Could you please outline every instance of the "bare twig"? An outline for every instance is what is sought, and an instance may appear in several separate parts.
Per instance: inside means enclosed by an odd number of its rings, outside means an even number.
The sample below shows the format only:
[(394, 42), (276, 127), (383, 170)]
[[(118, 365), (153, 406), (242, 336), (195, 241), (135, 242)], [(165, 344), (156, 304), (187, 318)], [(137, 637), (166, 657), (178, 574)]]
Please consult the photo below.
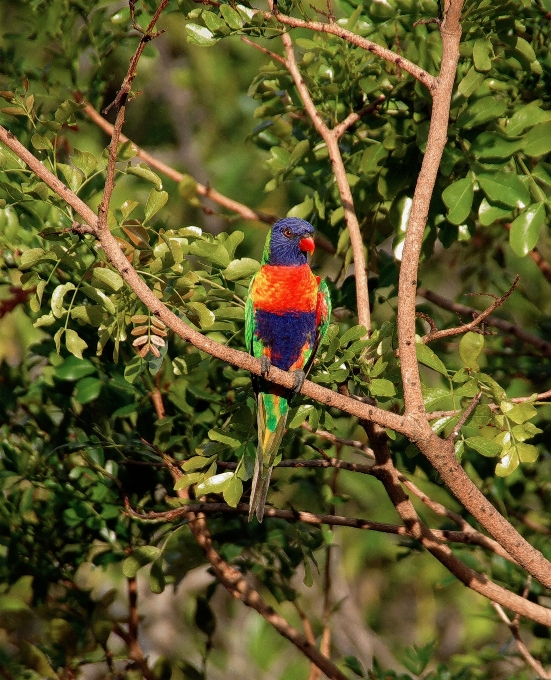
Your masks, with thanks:
[(245, 43), (257, 49), (267, 55), (274, 60), (277, 61), (287, 67), (287, 62), (284, 58), (277, 54), (256, 43), (245, 36), (241, 36), (241, 40)]
[(348, 129), (363, 117), (372, 113), (386, 100), (386, 95), (380, 94), (375, 100), (358, 111), (350, 113), (344, 120), (333, 128), (333, 132), (339, 140)]
[[(196, 191), (198, 195), (211, 200), (225, 208), (239, 215), (246, 220), (255, 220), (270, 224), (276, 221), (275, 217), (259, 211), (255, 211), (240, 203), (221, 194), (211, 187), (196, 182)], [(174, 181), (179, 183), (184, 179), (185, 175), (172, 168), (144, 150), (121, 133), (119, 140), (122, 143), (130, 142), (132, 148), (139, 158)], [(89, 102), (83, 102), (84, 106), (82, 110), (96, 125), (109, 135), (113, 133), (114, 126), (99, 114)], [(76, 95), (77, 100), (83, 100)]]
[(492, 304), (487, 309), (482, 312), (474, 312), (472, 321), (457, 327), (441, 330), (433, 330), (422, 338), (422, 342), (426, 344), (430, 342), (444, 338), (458, 335), (473, 330), (483, 321), (489, 317), (492, 312), (503, 304), (513, 292), (520, 278), (517, 274), (514, 281), (509, 289), (503, 296), (496, 298)]
[(483, 392), (479, 392), (472, 400), (469, 405), (465, 410), (463, 414), (458, 422), (447, 437), (448, 441), (453, 442), (458, 435), (461, 429), (476, 407), (480, 401)]
[[(487, 325), (501, 330), (516, 337), (524, 342), (533, 346), (539, 350), (546, 356), (551, 356), (551, 343), (526, 332), (515, 324), (493, 316), (487, 316), (484, 320)], [(421, 287), (417, 290), (417, 294), (436, 305), (442, 308), (461, 315), (473, 317), (480, 314), (478, 310), (452, 301), (430, 290)]]
[(532, 656), (520, 635), (519, 627), (517, 617), (512, 622), (509, 618), (499, 603), (491, 602), (499, 617), (509, 628), (516, 642), (519, 652), (522, 656), (527, 664), (531, 667), (542, 680), (551, 680), (551, 675), (547, 673), (539, 661)]
[(131, 636), (130, 633), (125, 630), (118, 623), (114, 622), (113, 625), (113, 632), (124, 641), (128, 648), (129, 658), (135, 662), (143, 676), (145, 680), (157, 680), (156, 676), (149, 666), (137, 639)]

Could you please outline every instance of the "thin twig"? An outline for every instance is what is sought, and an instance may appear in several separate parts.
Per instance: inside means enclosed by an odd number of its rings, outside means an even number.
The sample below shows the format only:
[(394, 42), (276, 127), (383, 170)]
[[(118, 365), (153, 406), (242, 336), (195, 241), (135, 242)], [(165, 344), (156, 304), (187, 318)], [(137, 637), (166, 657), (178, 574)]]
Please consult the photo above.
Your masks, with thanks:
[[(501, 330), (516, 337), (526, 343), (535, 347), (545, 355), (551, 357), (551, 342), (550, 342), (528, 333), (515, 324), (493, 316), (487, 316), (484, 320), (487, 325)], [(480, 314), (478, 310), (445, 298), (439, 294), (422, 287), (417, 290), (417, 294), (441, 308), (461, 315), (473, 317)]]
[(437, 85), (437, 79), (420, 67), (407, 59), (389, 50), (342, 27), (337, 23), (324, 23), (300, 19), (280, 13), (276, 5), (271, 12), (262, 12), (267, 20), (274, 17), (282, 24), (295, 28), (302, 28), (311, 30), (315, 32), (330, 34), (337, 36), (351, 44), (355, 45), (372, 53), (387, 61), (393, 63), (398, 67), (404, 69), (428, 88), (430, 92), (434, 91)]
[(133, 660), (137, 665), (145, 680), (157, 680), (156, 676), (149, 666), (137, 639), (130, 636), (130, 634), (115, 621), (113, 624), (113, 632), (124, 641), (128, 648), (129, 658)]
[(532, 656), (520, 635), (517, 617), (512, 621), (511, 621), (500, 604), (493, 602), (491, 603), (500, 618), (509, 628), (516, 642), (518, 650), (526, 662), (537, 674), (542, 680), (551, 680), (551, 675), (547, 673), (539, 661)]
[[(270, 224), (276, 222), (276, 217), (260, 211), (256, 211), (236, 201), (225, 196), (209, 186), (196, 182), (195, 187), (197, 194), (213, 201), (219, 205), (237, 214), (245, 220), (255, 220)], [(121, 143), (129, 142), (132, 149), (141, 160), (178, 183), (184, 179), (185, 175), (172, 168), (140, 147), (122, 133), (119, 139)], [(82, 112), (108, 135), (113, 133), (114, 126), (99, 114), (90, 103), (84, 101), (75, 94), (75, 98), (83, 102)]]
[(284, 58), (277, 54), (267, 49), (251, 40), (245, 36), (241, 36), (241, 40), (245, 43), (257, 49), (267, 55), (271, 58), (287, 67), (287, 62)]
[(333, 128), (333, 132), (338, 139), (340, 139), (348, 129), (363, 117), (372, 113), (386, 100), (386, 95), (380, 94), (375, 100), (358, 111), (350, 113), (344, 120)]
[(448, 436), (446, 440), (453, 442), (458, 435), (461, 429), (476, 407), (480, 401), (483, 392), (479, 392), (472, 400), (457, 423)]
[(520, 276), (517, 274), (512, 285), (504, 295), (495, 299), (493, 303), (487, 309), (482, 312), (475, 312), (473, 315), (473, 321), (462, 325), (458, 327), (435, 331), (431, 329), (430, 333), (424, 336), (420, 340), (425, 344), (447, 337), (451, 337), (474, 330), (480, 323), (489, 317), (492, 312), (499, 307), (502, 306), (517, 286)]

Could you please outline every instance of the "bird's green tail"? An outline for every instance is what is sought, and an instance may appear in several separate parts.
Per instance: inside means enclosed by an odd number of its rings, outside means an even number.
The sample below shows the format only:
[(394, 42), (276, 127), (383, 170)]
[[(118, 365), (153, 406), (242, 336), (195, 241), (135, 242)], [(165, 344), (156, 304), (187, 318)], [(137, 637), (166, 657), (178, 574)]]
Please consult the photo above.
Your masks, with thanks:
[(257, 399), (258, 445), (250, 499), (249, 520), (250, 522), (256, 512), (257, 521), (262, 522), (268, 489), (273, 466), (285, 429), (288, 412), (288, 402), (284, 397), (260, 392)]

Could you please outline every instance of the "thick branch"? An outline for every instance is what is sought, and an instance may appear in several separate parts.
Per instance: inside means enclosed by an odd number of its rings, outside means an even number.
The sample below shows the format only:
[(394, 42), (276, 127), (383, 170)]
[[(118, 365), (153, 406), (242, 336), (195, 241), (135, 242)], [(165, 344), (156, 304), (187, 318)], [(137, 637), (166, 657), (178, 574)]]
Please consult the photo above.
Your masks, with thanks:
[(397, 472), (390, 456), (387, 443), (387, 435), (383, 429), (371, 423), (363, 423), (376, 456), (377, 464), (375, 470), (379, 479), (383, 484), (393, 504), (409, 532), (413, 536), (454, 575), (468, 587), (489, 599), (533, 620), (550, 622), (543, 625), (551, 625), (551, 610), (532, 603), (528, 604), (526, 599), (508, 591), (489, 580), (485, 575), (479, 574), (459, 560), (451, 551), (449, 547), (441, 542), (435, 533), (428, 528), (420, 519), (411, 502), (401, 487)]
[[(144, 304), (172, 330), (182, 338), (212, 356), (244, 369), (256, 375), (261, 375), (261, 362), (248, 354), (223, 345), (203, 335), (186, 324), (160, 301), (148, 287), (129, 263), (115, 238), (106, 230), (99, 235), (97, 227), (97, 217), (91, 209), (56, 177), (17, 140), (13, 135), (0, 125), (0, 140), (28, 165), (31, 170), (38, 176), (70, 206), (82, 217), (99, 241), (108, 259), (129, 286)], [(321, 403), (343, 410), (351, 415), (366, 419), (374, 419), (381, 424), (407, 436), (410, 429), (406, 431), (404, 419), (398, 415), (341, 395), (307, 380), (301, 389), (301, 393)], [(295, 383), (292, 374), (278, 369), (272, 366), (267, 377), (270, 381), (291, 389)]]

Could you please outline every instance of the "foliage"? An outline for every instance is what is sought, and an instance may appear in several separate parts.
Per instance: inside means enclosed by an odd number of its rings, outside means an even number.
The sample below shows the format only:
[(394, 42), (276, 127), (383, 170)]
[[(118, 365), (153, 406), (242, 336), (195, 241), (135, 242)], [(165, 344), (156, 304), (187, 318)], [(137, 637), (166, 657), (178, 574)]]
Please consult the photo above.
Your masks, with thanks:
[[(26, 305), (2, 320), (5, 334), (19, 334), (20, 360), (12, 360), (1, 342), (0, 418), (0, 663), (11, 678), (77, 677), (85, 663), (117, 677), (132, 677), (139, 665), (128, 649), (112, 655), (126, 586), (147, 577), (155, 597), (171, 586), (185, 588), (186, 576), (208, 563), (185, 519), (145, 522), (128, 513), (178, 511), (204, 496), (234, 508), (247, 497), (255, 452), (255, 406), (248, 373), (213, 358), (172, 334), (126, 285), (95, 240), (72, 229), (79, 216), (7, 147), (0, 147), (0, 263), (2, 314), (14, 296)], [(292, 33), (303, 79), (322, 118), (332, 128), (352, 112), (371, 106), (343, 135), (340, 146), (369, 262), (373, 333), (358, 325), (352, 272), (353, 250), (328, 150), (313, 127), (288, 69), (277, 58), (252, 50), (239, 37), (253, 38), (266, 50), (277, 50), (282, 26), (258, 6), (170, 0), (161, 20), (166, 32), (144, 50), (135, 89), (144, 91), (129, 101), (125, 131), (138, 144), (163, 148), (188, 172), (179, 184), (155, 172), (127, 141), (117, 148), (116, 186), (107, 222), (128, 260), (153, 290), (188, 326), (225, 345), (242, 350), (245, 300), (251, 276), (257, 271), (267, 228), (203, 206), (196, 179), (206, 176), (223, 192), (267, 212), (307, 218), (325, 239), (327, 252), (317, 251), (313, 265), (329, 280), (335, 314), (311, 375), (314, 383), (351, 393), (393, 412), (403, 410), (403, 390), (397, 351), (397, 286), (404, 236), (429, 131), (431, 100), (427, 89), (398, 66), (336, 36), (299, 30)], [(548, 1), (467, 2), (448, 135), (424, 236), (419, 281), (454, 298), (464, 294), (505, 296), (517, 272), (522, 280), (498, 313), (533, 337), (534, 343), (479, 327), (450, 342), (425, 343), (423, 318), (430, 314), (440, 328), (456, 324), (449, 314), (422, 304), (417, 346), (426, 410), (443, 412), (430, 426), (445, 439), (460, 425), (454, 452), (478, 487), (536, 548), (551, 560), (545, 511), (551, 501), (550, 410), (537, 396), (548, 387), (549, 357), (536, 344), (551, 326), (550, 287), (529, 253), (550, 253), (546, 220), (551, 211), (551, 129)], [(348, 678), (528, 678), (489, 604), (465, 591), (409, 537), (391, 537), (275, 518), (248, 525), (241, 513), (209, 516), (209, 528), (221, 557), (245, 574), (300, 628), (297, 612), (306, 609), (317, 637), (357, 588), (359, 619), (383, 637), (397, 659), (376, 659), (335, 637), (331, 656)], [(109, 152), (83, 111), (84, 99), (100, 110), (112, 102), (138, 41), (128, 8), (107, 1), (5, 0), (0, 9), (0, 60), (0, 121), (82, 200), (96, 209), (104, 189)], [(437, 3), (394, 0), (367, 4), (336, 0), (337, 24), (394, 51), (437, 76), (441, 55), (439, 25), (420, 21), (438, 16)], [(329, 469), (300, 467), (277, 471), (270, 495), (276, 507), (396, 522), (384, 491), (370, 478)], [(193, 648), (150, 657), (151, 677), (195, 680), (236, 674), (222, 632), (242, 623), (213, 581), (192, 592), (195, 613), (187, 613)], [(362, 463), (356, 440), (367, 441), (357, 418), (297, 396), (281, 451), (283, 461), (334, 456)], [(387, 431), (396, 466), (432, 496), (468, 519), (416, 446), (400, 433)], [(287, 643), (256, 627), (246, 670), (250, 677), (307, 678), (303, 659), (287, 665)], [(525, 586), (525, 571), (498, 555), (467, 543), (455, 551), (466, 564), (519, 594)], [(324, 566), (338, 548), (352, 589), (331, 598), (332, 612), (323, 614)], [(528, 620), (523, 631), (543, 664), (551, 662), (548, 629)], [(422, 611), (437, 606), (448, 627), (459, 616), (463, 639), (447, 645), (438, 636), (437, 615), (428, 620)], [(295, 1), (278, 3), (279, 11), (311, 19), (315, 10)], [(158, 3), (148, 0), (136, 4), (136, 21), (145, 28)], [(447, 518), (418, 510), (430, 527), (450, 529)], [(546, 590), (534, 580), (526, 597), (545, 604)], [(270, 666), (260, 652), (265, 646), (286, 659)], [(413, 623), (404, 613), (415, 596), (418, 612)], [(383, 594), (368, 592), (366, 572)], [(175, 483), (166, 461), (182, 472)], [(178, 109), (182, 91), (194, 100)]]

